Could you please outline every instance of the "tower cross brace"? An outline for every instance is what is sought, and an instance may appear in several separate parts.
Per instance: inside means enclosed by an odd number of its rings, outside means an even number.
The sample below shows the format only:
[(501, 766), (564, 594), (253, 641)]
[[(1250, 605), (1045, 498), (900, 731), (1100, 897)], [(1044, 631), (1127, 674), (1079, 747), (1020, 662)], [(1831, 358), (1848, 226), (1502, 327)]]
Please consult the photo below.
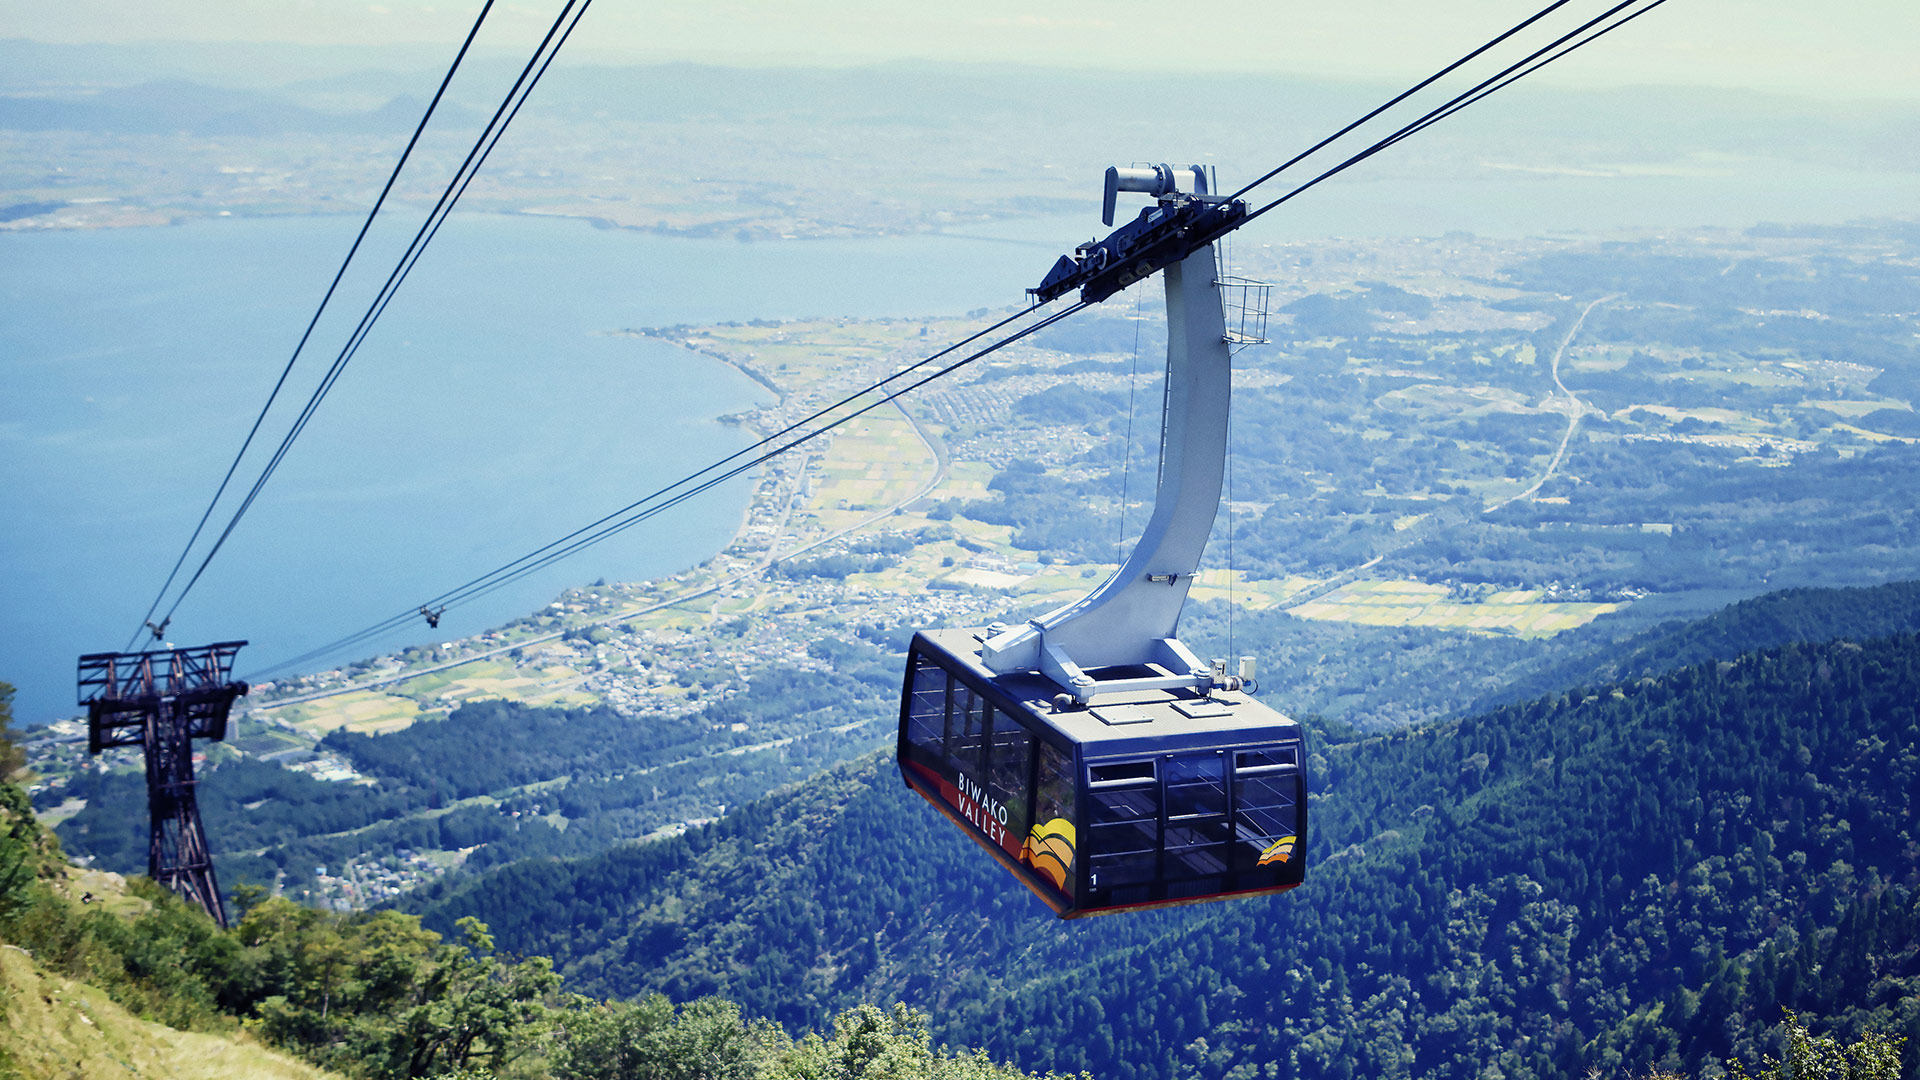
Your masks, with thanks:
[(229, 680), (233, 658), (245, 641), (231, 641), (193, 648), (84, 655), (78, 662), (78, 703), (88, 707), (90, 754), (117, 747), (141, 746), (145, 760), (150, 824), (149, 876), (207, 912), (223, 928), (227, 921), (195, 795), (192, 739), (223, 740), (233, 699), (247, 692), (247, 683)]

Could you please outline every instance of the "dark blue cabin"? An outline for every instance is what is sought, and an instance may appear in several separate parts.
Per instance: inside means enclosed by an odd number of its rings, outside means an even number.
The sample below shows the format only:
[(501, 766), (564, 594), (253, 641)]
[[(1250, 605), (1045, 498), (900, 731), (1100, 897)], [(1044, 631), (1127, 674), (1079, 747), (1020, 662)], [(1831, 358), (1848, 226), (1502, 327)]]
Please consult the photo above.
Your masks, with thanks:
[(1102, 696), (1087, 706), (1056, 707), (1056, 684), (1036, 673), (996, 675), (980, 663), (980, 630), (923, 630), (913, 639), (902, 698), (898, 759), (905, 782), (961, 827), (1059, 915), (1066, 918), (1286, 890), (1304, 880), (1306, 804), (1302, 734), (1299, 724), (1242, 692), (1156, 689)]

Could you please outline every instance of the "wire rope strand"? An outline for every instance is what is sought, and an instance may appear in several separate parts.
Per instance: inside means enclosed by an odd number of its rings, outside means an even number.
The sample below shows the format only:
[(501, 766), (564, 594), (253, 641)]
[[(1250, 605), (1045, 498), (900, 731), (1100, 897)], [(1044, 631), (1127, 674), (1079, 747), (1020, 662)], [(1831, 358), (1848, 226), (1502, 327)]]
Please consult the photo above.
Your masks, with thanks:
[[(1237, 654), (1234, 632), (1234, 625), (1237, 601), (1236, 586), (1237, 566), (1235, 556), (1236, 513), (1234, 487), (1234, 450), (1232, 412), (1230, 406), (1227, 412), (1226, 464), (1227, 497), (1226, 501), (1228, 573), (1228, 610), (1227, 615), (1228, 637), (1228, 655), (1231, 663)], [(1229, 381), (1229, 401), (1231, 397), (1231, 385)]]
[[(1079, 310), (1083, 304), (1058, 313), (938, 371), (901, 390), (868, 404), (857, 411), (794, 440), (676, 497), (669, 502), (645, 509), (538, 561), (449, 600), (448, 607), (458, 606), (480, 597), (626, 529), (736, 476), (771, 458), (894, 400), (903, 394), (968, 364)], [(264, 670), (271, 671), (295, 665), (366, 640), (390, 629), (395, 620), (390, 619), (339, 641)], [(955, 347), (949, 347), (937, 356), (952, 352)], [(454, 597), (454, 592), (448, 592), (442, 597)], [(926, 360), (913, 367), (923, 366)]]
[(1141, 309), (1144, 290), (1135, 292), (1134, 333), (1132, 363), (1128, 383), (1129, 390), (1126, 435), (1122, 451), (1123, 472), (1116, 541), (1116, 554), (1124, 557), (1125, 523), (1128, 507), (1130, 471), (1133, 447), (1133, 436), (1141, 328)]
[[(510, 571), (519, 564), (634, 510), (713, 470), (770, 444), (859, 399), (1037, 310), (1042, 305), (1032, 305), (942, 349), (879, 382), (863, 388), (708, 466), (671, 483), (548, 544), (427, 601), (427, 606), (437, 604), (458, 594), (465, 589), (485, 582), (496, 575)], [(387, 622), (395, 624), (409, 621), (418, 614), (416, 607), (390, 616)]]
[(1436, 114), (1422, 119), (1411, 130), (1395, 135), (1387, 145), (1396, 143), (1512, 84), (1555, 61), (1623, 27), (1667, 2), (1667, 0), (1653, 0), (1643, 8), (1591, 33), (1588, 37), (1565, 46), (1558, 52), (1533, 62), (1531, 66), (1505, 77), (1498, 83), (1476, 91), (1470, 98), (1450, 104)]
[[(428, 601), (428, 606), (442, 604), (451, 611), (600, 542), (843, 425), (1084, 309), (1086, 302), (1076, 303), (1022, 328), (907, 385), (883, 395), (857, 409), (774, 447), (662, 502), (644, 506), (652, 495), (540, 548)], [(256, 675), (296, 666), (376, 637), (418, 616), (418, 605), (346, 637), (259, 671)], [(989, 327), (843, 400), (840, 405), (848, 404), (992, 332)], [(660, 489), (667, 492), (755, 449), (772, 444), (781, 435), (775, 435)], [(994, 329), (1038, 309), (1036, 305), (996, 323)], [(783, 429), (788, 434), (803, 426), (804, 421)]]
[[(591, 2), (587, 0), (533, 77), (503, 120), (498, 109), (450, 183), (448, 191), (443, 193), (393, 272), (343, 348), (315, 393), (250, 493), (244, 506), (248, 506), (270, 477), (339, 378), (395, 296), (470, 185), (545, 72)], [(544, 40), (520, 77), (525, 80), (527, 72), (545, 49), (548, 40)], [(518, 80), (509, 91), (507, 101), (511, 101), (520, 84)], [(229, 527), (238, 523), (238, 514)], [(561, 19), (567, 14), (563, 8)]]
[(151, 620), (192, 550), (279, 394), (387, 198), (491, 10), (494, 0), (486, 0), (373, 204), (341, 263), (226, 472), (159, 591), (126, 646), (129, 650)]
[[(1243, 226), (1323, 182), (1445, 118), (1594, 41), (1666, 2), (1655, 0), (1643, 9), (1563, 49), (1563, 45), (1627, 8), (1644, 0), (1623, 0), (1612, 7), (1463, 92), (1359, 152), (1246, 215), (1235, 227)], [(1549, 52), (1545, 60), (1535, 61)]]
[(1475, 59), (1565, 5), (1571, 0), (1555, 0), (1538, 12), (1410, 87), (1404, 91), (1237, 190), (1228, 198), (1236, 199), (1288, 169), (1423, 89)]
[[(556, 43), (549, 55), (548, 46), (574, 6), (575, 0), (568, 0), (436, 203), (358, 325), (248, 493), (166, 613), (172, 617), (253, 504), (350, 361), (386, 306), (458, 199), (477, 174), (478, 165), (493, 148), (507, 129), (500, 117), (507, 115), (509, 124), (560, 50)], [(563, 44), (593, 1), (583, 0), (559, 43)], [(532, 81), (527, 81), (536, 64), (540, 66)]]
[[(515, 570), (512, 580), (557, 561), (688, 500), (757, 466), (897, 399), (901, 396), (995, 352), (1076, 312), (1086, 305), (1076, 304), (930, 374), (901, 389), (891, 392), (814, 430), (797, 437), (667, 500), (641, 510), (593, 535), (574, 542), (568, 548), (543, 556), (539, 563)], [(506, 582), (500, 581), (487, 586), (485, 591), (490, 591)]]
[(544, 557), (538, 563), (516, 571), (509, 579), (495, 583), (449, 606), (456, 606), (571, 555), (684, 502), (759, 465), (841, 426), (914, 390), (997, 351), (1084, 308), (1087, 304), (1077, 303), (924, 377), (905, 387), (887, 394), (815, 430), (798, 437), (666, 501), (647, 508), (567, 548)]
[[(769, 444), (853, 401), (959, 349), (1043, 306), (1032, 305), (936, 352), (888, 378), (854, 393), (721, 460), (676, 481), (557, 540), (438, 595), (421, 606), (441, 604), (508, 572), (530, 559), (609, 522), (704, 474)], [(418, 615), (418, 607), (410, 607), (352, 635), (269, 669), (273, 670), (335, 651), (409, 622)]]

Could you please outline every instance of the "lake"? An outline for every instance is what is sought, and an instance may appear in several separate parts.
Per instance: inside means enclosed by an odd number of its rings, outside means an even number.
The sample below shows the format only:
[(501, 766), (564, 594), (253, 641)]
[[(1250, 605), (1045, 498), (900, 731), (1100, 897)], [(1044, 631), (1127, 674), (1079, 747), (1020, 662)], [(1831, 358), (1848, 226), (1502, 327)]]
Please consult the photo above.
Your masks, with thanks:
[[(765, 399), (765, 390), (726, 365), (649, 340), (608, 334), (622, 328), (765, 318), (943, 315), (1016, 303), (1061, 252), (1098, 231), (1091, 205), (1085, 214), (957, 228), (950, 235), (776, 243), (678, 239), (530, 216), (459, 215), (449, 224), (169, 631), (181, 644), (246, 637), (242, 676), (359, 629), (549, 541), (747, 443), (746, 434), (715, 419)], [(332, 217), (210, 220), (173, 228), (0, 234), (0, 676), (21, 688), (15, 713), (26, 724), (71, 714), (74, 657), (123, 647), (175, 559), (347, 246), (358, 221)], [(1484, 168), (1455, 178), (1363, 167), (1266, 219), (1245, 243), (1468, 230), (1506, 236), (1562, 229), (1834, 221), (1911, 212), (1916, 175), (1745, 161), (1709, 162), (1669, 175), (1529, 175)], [(364, 651), (471, 633), (535, 610), (570, 585), (668, 575), (706, 559), (730, 539), (751, 491), (744, 478), (450, 614), (435, 638), (420, 624)], [(412, 210), (382, 220), (275, 412), (283, 419), (304, 400), (420, 217)]]
[[(175, 643), (251, 639), (236, 668), (242, 676), (368, 625), (564, 534), (660, 485), (747, 445), (747, 433), (715, 418), (769, 399), (766, 391), (731, 367), (653, 340), (608, 334), (622, 328), (761, 318), (946, 314), (1015, 302), (1051, 261), (1048, 253), (999, 235), (753, 244), (668, 238), (545, 218), (473, 215), (449, 223), (168, 631)], [(79, 653), (122, 649), (159, 587), (273, 383), (357, 226), (341, 218), (224, 219), (161, 229), (0, 234), (0, 596), (0, 679), (17, 685), (16, 719), (29, 724), (73, 714), (73, 665)], [(751, 493), (745, 477), (450, 614), (437, 633), (418, 623), (360, 653), (469, 634), (537, 609), (570, 585), (666, 576), (705, 560), (730, 540)], [(335, 353), (407, 237), (397, 227), (376, 232), (301, 362), (266, 428), (269, 449)]]

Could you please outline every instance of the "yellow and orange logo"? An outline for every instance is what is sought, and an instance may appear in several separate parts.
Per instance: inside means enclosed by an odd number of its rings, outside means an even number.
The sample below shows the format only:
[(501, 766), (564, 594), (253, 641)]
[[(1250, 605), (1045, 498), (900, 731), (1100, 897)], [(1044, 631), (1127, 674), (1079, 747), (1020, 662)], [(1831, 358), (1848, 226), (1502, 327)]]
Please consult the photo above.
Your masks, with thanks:
[(1064, 892), (1071, 892), (1069, 882), (1076, 853), (1076, 830), (1071, 821), (1063, 817), (1057, 817), (1033, 827), (1021, 853), (1022, 859)]
[(1279, 839), (1264, 849), (1256, 865), (1265, 866), (1275, 863), (1284, 864), (1290, 862), (1298, 837), (1290, 835)]

